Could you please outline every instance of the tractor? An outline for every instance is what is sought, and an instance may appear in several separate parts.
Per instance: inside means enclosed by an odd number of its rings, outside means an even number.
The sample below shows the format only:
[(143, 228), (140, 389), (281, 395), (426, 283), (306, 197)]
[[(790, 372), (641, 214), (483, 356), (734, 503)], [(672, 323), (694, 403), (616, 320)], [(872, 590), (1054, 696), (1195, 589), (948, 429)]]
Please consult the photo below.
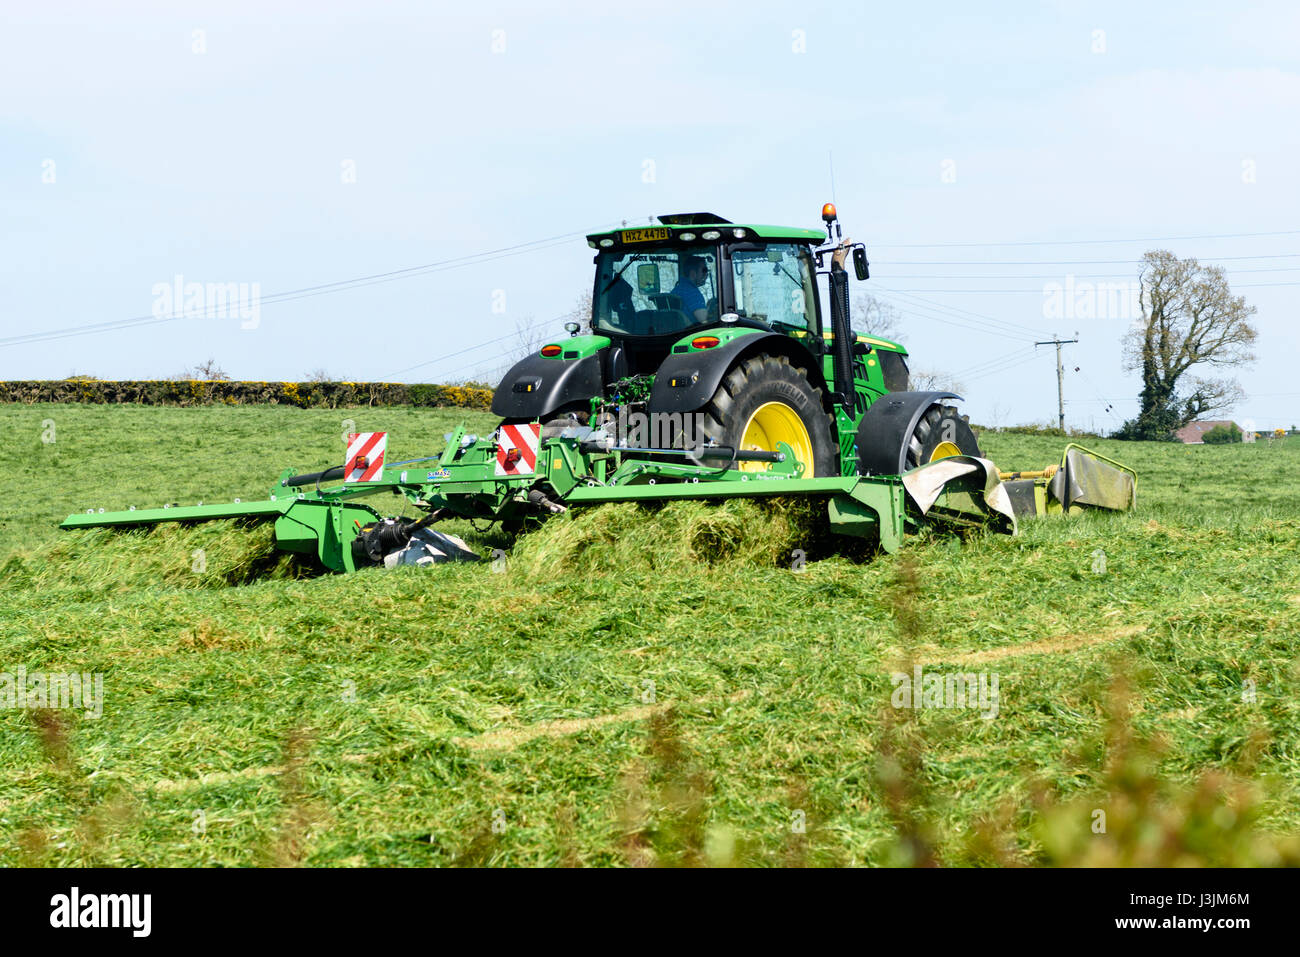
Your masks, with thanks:
[[(543, 422), (545, 438), (570, 427), (612, 423), (630, 413), (645, 414), (659, 437), (687, 437), (706, 444), (745, 451), (777, 452), (780, 442), (790, 446), (806, 477), (900, 474), (946, 456), (981, 456), (975, 432), (952, 403), (961, 397), (949, 392), (909, 392), (907, 352), (900, 344), (851, 330), (846, 262), (850, 255), (858, 281), (870, 278), (865, 246), (844, 241), (834, 204), (821, 211), (826, 231), (734, 223), (710, 213), (663, 215), (658, 226), (616, 230), (587, 236), (596, 267), (588, 334), (569, 322), (570, 338), (549, 343), (511, 368), (494, 394), (492, 411), (508, 423)], [(825, 275), (829, 293), (824, 310), (817, 277)], [(737, 461), (731, 467), (756, 469), (757, 463)]]
[[(1001, 472), (983, 456), (967, 418), (958, 414), (950, 391), (910, 391), (906, 349), (894, 342), (851, 330), (847, 262), (859, 280), (870, 278), (865, 246), (845, 239), (833, 204), (821, 213), (826, 231), (731, 223), (710, 212), (660, 216), (659, 224), (591, 234), (595, 271), (589, 329), (570, 321), (567, 333), (514, 364), (493, 394), (492, 409), (501, 422), (488, 436), (471, 435), (463, 425), (447, 435), (442, 452), (394, 463), (385, 461), (386, 432), (349, 435), (344, 465), (311, 472), (284, 469), (264, 499), (113, 511), (93, 507), (65, 519), (60, 528), (132, 527), (226, 519), (273, 522), (276, 547), (313, 556), (330, 571), (477, 557), (461, 542), (427, 527), (446, 517), (497, 522), (517, 530), (553, 514), (604, 503), (807, 496), (825, 500), (831, 531), (870, 539), (888, 553), (902, 547), (906, 535), (927, 528), (1015, 533), (1020, 519), (1091, 509), (1127, 510), (1137, 501), (1135, 472), (1079, 445), (1068, 445), (1059, 463), (1037, 471)], [(384, 494), (402, 496), (423, 518), (387, 517), (362, 500)], [(826, 276), (825, 310), (817, 277)]]

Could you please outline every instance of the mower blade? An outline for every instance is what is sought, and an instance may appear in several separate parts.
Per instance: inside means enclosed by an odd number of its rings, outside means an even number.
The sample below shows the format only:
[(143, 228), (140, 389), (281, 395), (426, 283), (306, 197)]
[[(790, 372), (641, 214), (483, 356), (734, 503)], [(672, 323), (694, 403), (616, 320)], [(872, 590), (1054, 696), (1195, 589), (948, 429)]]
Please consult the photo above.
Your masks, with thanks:
[(1016, 515), (1009, 497), (999, 478), (997, 467), (990, 460), (968, 456), (953, 456), (937, 460), (903, 474), (902, 483), (917, 511), (929, 521), (962, 525), (982, 525), (1010, 534), (1016, 534)]

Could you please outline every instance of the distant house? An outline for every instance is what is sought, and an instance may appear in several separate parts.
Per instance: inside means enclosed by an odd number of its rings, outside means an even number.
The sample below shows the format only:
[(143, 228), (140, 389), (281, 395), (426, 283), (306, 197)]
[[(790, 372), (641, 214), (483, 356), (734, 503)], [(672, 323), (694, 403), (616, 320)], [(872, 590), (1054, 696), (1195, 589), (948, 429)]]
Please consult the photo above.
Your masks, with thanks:
[(1243, 432), (1243, 442), (1252, 442), (1256, 439), (1253, 431), (1249, 432), (1242, 430), (1233, 422), (1229, 420), (1208, 420), (1190, 423), (1174, 433), (1179, 440), (1185, 444), (1204, 444), (1203, 438), (1204, 434), (1217, 427), (1235, 428)]

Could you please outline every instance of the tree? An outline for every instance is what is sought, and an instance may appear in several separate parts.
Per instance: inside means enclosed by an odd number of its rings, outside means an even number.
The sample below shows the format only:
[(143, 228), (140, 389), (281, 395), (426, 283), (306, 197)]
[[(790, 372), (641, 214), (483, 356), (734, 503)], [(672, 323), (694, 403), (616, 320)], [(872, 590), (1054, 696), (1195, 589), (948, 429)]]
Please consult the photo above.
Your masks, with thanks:
[(893, 306), (866, 293), (859, 293), (852, 298), (851, 307), (852, 327), (859, 333), (883, 338), (892, 339), (901, 333), (901, 316)]
[(944, 391), (962, 394), (965, 388), (963, 384), (949, 373), (937, 370), (917, 370), (911, 372), (909, 376), (909, 388), (913, 391)]
[(588, 289), (578, 295), (571, 310), (562, 317), (561, 323), (576, 322), (584, 329), (589, 329), (593, 314), (592, 290)]
[(185, 369), (173, 377), (174, 380), (229, 381), (229, 375), (216, 363), (215, 359), (211, 358), (191, 368)]
[[(1139, 416), (1123, 425), (1115, 437), (1141, 439), (1165, 439), (1188, 422), (1207, 415), (1228, 410), (1244, 396), (1239, 384), (1233, 379), (1188, 375), (1197, 367), (1230, 367), (1254, 361), (1250, 350), (1258, 335), (1248, 320), (1257, 311), (1240, 296), (1231, 295), (1223, 267), (1199, 264), (1194, 258), (1179, 259), (1166, 250), (1147, 251), (1140, 274), (1142, 315), (1124, 339), (1125, 369), (1142, 373)], [(1179, 394), (1180, 383), (1190, 387)]]

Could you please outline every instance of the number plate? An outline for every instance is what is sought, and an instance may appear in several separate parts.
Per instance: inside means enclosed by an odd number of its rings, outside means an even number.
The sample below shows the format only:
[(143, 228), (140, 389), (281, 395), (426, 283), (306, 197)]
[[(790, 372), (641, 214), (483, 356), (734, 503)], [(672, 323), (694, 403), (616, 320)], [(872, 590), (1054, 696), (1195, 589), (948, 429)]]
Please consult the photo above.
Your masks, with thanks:
[(671, 238), (671, 230), (667, 228), (657, 227), (621, 231), (620, 238), (623, 243), (633, 243), (663, 240)]

